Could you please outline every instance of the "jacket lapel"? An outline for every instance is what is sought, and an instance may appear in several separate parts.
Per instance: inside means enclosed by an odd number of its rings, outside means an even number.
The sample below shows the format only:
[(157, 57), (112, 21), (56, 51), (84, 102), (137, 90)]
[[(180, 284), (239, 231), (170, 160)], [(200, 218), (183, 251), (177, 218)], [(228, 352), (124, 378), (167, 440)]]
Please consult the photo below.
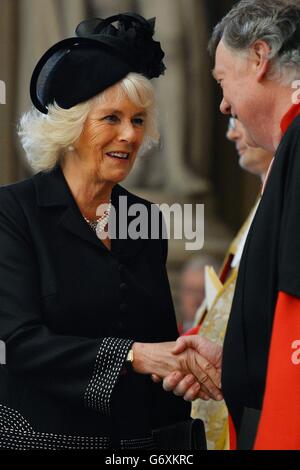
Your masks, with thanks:
[[(99, 249), (108, 250), (105, 246), (99, 239), (83, 218), (66, 181), (59, 165), (56, 165), (52, 171), (40, 173), (34, 176), (34, 183), (36, 191), (38, 207), (48, 210), (50, 208), (57, 208), (57, 224), (74, 235), (95, 246)], [(126, 261), (135, 256), (142, 249), (143, 244), (141, 239), (133, 240), (129, 238), (125, 239), (112, 240), (112, 253), (116, 254), (120, 261)], [(117, 228), (118, 233), (119, 200), (119, 196), (127, 196), (128, 206), (136, 201), (134, 197), (123, 188), (118, 185), (113, 188), (112, 199), (112, 203), (116, 210)], [(128, 218), (129, 223), (132, 218)]]
[(62, 170), (58, 164), (54, 169), (48, 172), (39, 173), (33, 177), (37, 196), (37, 206), (47, 211), (50, 208), (57, 208), (57, 224), (63, 229), (68, 231), (74, 235), (94, 245), (99, 249), (100, 248), (106, 249), (96, 235), (88, 225), (84, 219), (76, 203), (65, 179)]

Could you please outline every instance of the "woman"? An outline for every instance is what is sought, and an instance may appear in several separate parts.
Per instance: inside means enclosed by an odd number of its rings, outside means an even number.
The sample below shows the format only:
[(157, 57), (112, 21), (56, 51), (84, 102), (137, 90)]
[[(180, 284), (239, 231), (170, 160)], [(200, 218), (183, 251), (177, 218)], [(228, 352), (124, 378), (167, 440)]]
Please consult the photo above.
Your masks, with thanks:
[[(178, 398), (169, 396), (150, 380), (149, 374), (155, 373), (163, 378), (171, 370), (187, 368), (187, 356), (175, 356), (171, 353), (177, 334), (173, 308), (165, 266), (167, 251), (166, 241), (161, 238), (155, 240), (108, 237), (107, 225), (112, 209), (120, 216), (120, 197), (126, 197), (128, 207), (141, 202), (148, 210), (151, 204), (133, 195), (118, 185), (130, 172), (141, 145), (158, 138), (154, 117), (154, 97), (149, 78), (160, 75), (164, 69), (161, 46), (153, 40), (154, 23), (134, 14), (123, 14), (103, 20), (87, 20), (76, 29), (77, 37), (61, 41), (46, 52), (34, 70), (31, 82), (31, 98), (37, 109), (26, 114), (21, 121), (20, 133), (23, 144), (32, 167), (41, 171), (29, 180), (0, 189), (0, 295), (1, 303), (0, 330), (7, 349), (5, 380), (8, 390), (6, 402), (0, 406), (0, 448), (27, 449), (154, 448), (152, 429), (187, 419), (190, 407)], [(99, 213), (98, 209), (104, 203), (107, 210)]]

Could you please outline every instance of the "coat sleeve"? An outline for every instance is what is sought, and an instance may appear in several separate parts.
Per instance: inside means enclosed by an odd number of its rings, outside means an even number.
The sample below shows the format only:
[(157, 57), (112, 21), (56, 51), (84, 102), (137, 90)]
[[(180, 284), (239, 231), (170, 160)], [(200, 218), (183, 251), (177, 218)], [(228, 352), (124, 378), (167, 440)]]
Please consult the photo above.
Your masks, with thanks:
[(6, 344), (6, 366), (9, 372), (23, 379), (50, 395), (73, 403), (77, 406), (86, 406), (106, 415), (111, 415), (112, 394), (118, 387), (118, 380), (128, 352), (133, 341), (128, 339), (106, 338), (93, 339), (89, 338), (56, 334), (43, 324), (42, 315), (41, 290), (39, 283), (39, 270), (34, 245), (31, 239), (25, 218), (19, 203), (7, 188), (0, 190), (0, 337)]

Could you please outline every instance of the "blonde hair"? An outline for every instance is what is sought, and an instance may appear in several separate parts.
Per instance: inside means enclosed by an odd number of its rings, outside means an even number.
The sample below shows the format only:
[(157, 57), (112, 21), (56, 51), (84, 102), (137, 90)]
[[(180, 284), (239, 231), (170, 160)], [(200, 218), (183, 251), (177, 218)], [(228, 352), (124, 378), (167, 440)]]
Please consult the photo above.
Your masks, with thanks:
[[(60, 107), (55, 103), (48, 106), (48, 114), (44, 114), (33, 108), (21, 117), (18, 132), (23, 147), (25, 151), (28, 162), (34, 171), (44, 171), (51, 170), (58, 162), (70, 146), (74, 144), (80, 136), (83, 128), (84, 123), (92, 106), (95, 101), (105, 101), (105, 91), (92, 98), (69, 109), (64, 109)], [(124, 94), (135, 104), (147, 110), (147, 114), (145, 126), (145, 137), (139, 153), (143, 153), (146, 149), (150, 147), (159, 140), (159, 133), (157, 127), (156, 111), (154, 90), (151, 82), (141, 74), (131, 73), (118, 83), (117, 92), (120, 100)]]

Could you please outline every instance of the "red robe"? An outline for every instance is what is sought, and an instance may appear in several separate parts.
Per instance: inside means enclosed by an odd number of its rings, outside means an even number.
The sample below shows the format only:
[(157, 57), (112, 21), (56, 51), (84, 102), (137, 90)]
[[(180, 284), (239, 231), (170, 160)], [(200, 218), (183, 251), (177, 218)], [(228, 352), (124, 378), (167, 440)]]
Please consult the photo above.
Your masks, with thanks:
[[(254, 448), (258, 450), (268, 449), (281, 450), (300, 450), (300, 326), (300, 299), (294, 296), (279, 291), (275, 312), (271, 344), (270, 348), (268, 366), (266, 386), (262, 411)], [(292, 122), (300, 113), (300, 105), (294, 105), (284, 117), (281, 123), (281, 128), (283, 135)]]

